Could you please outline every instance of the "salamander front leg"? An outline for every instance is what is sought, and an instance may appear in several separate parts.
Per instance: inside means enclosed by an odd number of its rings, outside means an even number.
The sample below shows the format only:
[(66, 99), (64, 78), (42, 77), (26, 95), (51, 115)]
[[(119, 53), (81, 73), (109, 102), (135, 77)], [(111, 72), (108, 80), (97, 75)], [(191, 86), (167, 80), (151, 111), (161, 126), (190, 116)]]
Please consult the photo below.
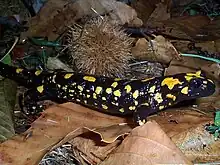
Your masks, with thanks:
[(22, 112), (26, 114), (27, 115), (36, 115), (43, 111), (44, 111), (44, 109), (43, 105), (38, 103), (40, 101), (46, 100), (50, 100), (50, 98), (48, 94), (46, 93), (45, 88), (44, 86), (40, 86), (37, 88), (31, 89), (27, 91), (22, 95), (19, 96), (19, 102)]
[(138, 125), (142, 125), (146, 123), (147, 119), (147, 117), (151, 114), (156, 112), (158, 110), (154, 109), (151, 109), (153, 108), (147, 105), (140, 105), (135, 111), (133, 115), (133, 119), (136, 124)]

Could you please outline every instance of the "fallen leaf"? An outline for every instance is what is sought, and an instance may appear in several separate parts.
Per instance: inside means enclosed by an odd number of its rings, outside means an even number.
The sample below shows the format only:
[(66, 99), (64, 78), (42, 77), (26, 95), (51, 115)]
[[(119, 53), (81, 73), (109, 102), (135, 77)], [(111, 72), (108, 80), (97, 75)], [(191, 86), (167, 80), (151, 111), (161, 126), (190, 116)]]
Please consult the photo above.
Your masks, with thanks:
[(144, 60), (155, 61), (167, 64), (173, 59), (179, 59), (179, 55), (174, 46), (166, 39), (162, 36), (158, 35), (160, 36), (156, 36), (155, 39), (154, 39), (149, 42), (145, 39), (144, 38), (140, 39), (136, 42), (136, 44), (132, 49), (132, 54), (133, 54), (135, 58)]
[(199, 40), (205, 40), (205, 37), (208, 37), (199, 32), (201, 28), (209, 24), (210, 23), (210, 19), (206, 16), (188, 16), (184, 17), (179, 17), (170, 19), (163, 21), (154, 22), (154, 25), (150, 26), (153, 28), (157, 27), (160, 28), (164, 27), (166, 32), (162, 33), (165, 35), (173, 37), (180, 39), (188, 40), (192, 41)]
[(200, 34), (204, 34), (203, 38), (202, 36), (203, 40), (212, 40), (219, 39), (220, 35), (220, 30), (219, 32), (220, 24), (219, 26), (220, 21), (219, 17), (217, 17), (211, 21), (210, 22), (209, 24), (202, 27), (199, 32)]
[(153, 57), (152, 48), (150, 46), (149, 42), (144, 38), (139, 38), (134, 47), (132, 47), (132, 53), (135, 58), (140, 59), (144, 59), (142, 60), (149, 59), (152, 55)]
[(66, 27), (64, 27), (73, 24), (76, 20), (82, 16), (81, 13), (78, 12), (77, 7), (80, 7), (75, 4), (67, 2), (69, 1), (61, 0), (54, 1), (52, 0), (48, 0), (41, 9), (37, 15), (29, 20), (27, 24), (29, 28), (28, 31), (21, 34), (21, 38), (22, 40), (27, 38), (28, 37), (48, 37), (49, 40), (54, 40), (63, 32)]
[(1, 101), (0, 109), (0, 142), (2, 142), (10, 138), (15, 135), (14, 125), (13, 114), (13, 109), (15, 105), (16, 99), (16, 95), (17, 85), (14, 81), (7, 79), (2, 79), (4, 80), (0, 80), (0, 103)]
[(159, 0), (152, 1), (148, 0), (137, 0), (139, 1), (135, 1), (131, 4), (132, 8), (134, 8), (137, 13), (137, 15), (143, 22), (145, 24), (149, 18), (151, 14), (154, 10), (156, 8), (156, 4), (160, 2)]
[(170, 19), (170, 13), (168, 11), (168, 6), (166, 4), (162, 3), (158, 3), (157, 5), (156, 3), (156, 6), (155, 10), (151, 14), (147, 22), (147, 24), (150, 24), (152, 26), (153, 25), (155, 21), (162, 21)]
[(196, 109), (188, 107), (183, 108), (174, 108), (166, 111), (157, 116), (153, 116), (148, 120), (155, 120), (178, 147), (190, 161), (197, 162), (197, 163), (214, 161), (218, 161), (220, 148), (219, 145), (220, 141), (215, 141), (214, 136), (210, 134), (204, 129), (204, 125), (209, 123), (213, 123), (214, 118), (213, 115), (209, 116), (209, 115), (196, 111)]
[(99, 135), (93, 133), (92, 135), (91, 132), (79, 136), (69, 141), (69, 143), (71, 143), (75, 149), (79, 151), (84, 157), (85, 160), (89, 161), (90, 164), (98, 164), (107, 158), (108, 155), (112, 152), (120, 145), (122, 140), (117, 139), (117, 140), (109, 144), (101, 142), (100, 137)]
[(70, 2), (66, 0), (59, 0), (55, 1), (51, 0), (48, 0), (37, 15), (29, 20), (28, 24), (29, 28), (27, 32), (22, 33), (21, 39), (25, 39), (28, 37), (48, 37), (48, 40), (54, 40), (66, 30), (68, 26), (73, 25), (76, 21), (85, 16), (97, 16), (97, 14), (102, 15), (108, 13), (113, 22), (114, 21), (120, 24), (130, 23), (132, 24), (136, 23), (137, 24), (142, 25), (141, 20), (137, 16), (135, 10), (125, 4), (121, 2), (117, 2), (114, 0), (92, 0), (94, 1), (86, 0), (82, 0), (74, 2)]
[[(171, 108), (167, 110), (160, 112), (159, 111), (157, 115), (153, 115), (148, 118), (148, 122), (149, 121), (155, 120), (165, 132), (177, 146), (187, 157), (190, 160), (199, 162), (198, 160), (205, 162), (208, 162), (208, 160), (216, 161), (219, 154), (219, 142), (214, 140), (213, 136), (204, 130), (204, 125), (214, 121), (213, 115), (204, 114), (204, 113), (200, 111), (200, 108), (195, 108), (186, 106), (179, 108)], [(99, 163), (105, 159), (111, 153), (116, 149), (122, 140), (118, 139), (112, 143), (108, 144), (101, 142), (101, 138), (96, 134), (86, 133), (86, 136), (82, 135), (71, 140), (69, 142), (73, 144), (84, 156), (85, 160), (90, 160), (90, 163), (95, 162), (94, 164)], [(208, 151), (209, 155), (206, 154)], [(140, 149), (142, 146), (140, 144)]]
[(176, 164), (174, 163), (183, 164), (183, 163), (192, 164), (184, 156), (183, 154), (175, 145), (160, 127), (155, 121), (150, 121), (145, 124), (141, 126), (134, 128), (130, 134), (124, 139), (121, 145), (117, 148), (115, 152), (111, 153), (107, 159), (103, 161), (100, 165), (113, 165), (117, 164), (124, 165), (131, 165), (136, 164), (134, 165), (153, 164)]
[(220, 39), (216, 39), (218, 40), (215, 40), (215, 44), (216, 52), (220, 52)]
[[(96, 128), (100, 129), (103, 127), (110, 127), (117, 124), (126, 123), (127, 119), (108, 115), (86, 108), (76, 104), (70, 103), (64, 103), (66, 104), (57, 105), (52, 107), (48, 109), (32, 124), (31, 128), (26, 131), (24, 135), (20, 135), (16, 136), (11, 139), (4, 142), (0, 144), (0, 164), (14, 164), (18, 165), (31, 164), (37, 164), (48, 151), (59, 142), (68, 134), (72, 132), (72, 138), (77, 136), (90, 130), (96, 130)], [(115, 139), (110, 134), (110, 139)]]
[[(110, 6), (104, 5), (107, 10), (112, 9), (112, 12), (110, 12), (111, 22), (121, 25), (127, 24), (129, 26), (139, 27), (143, 25), (143, 24), (142, 20), (138, 18), (136, 11), (131, 7), (125, 4), (125, 3), (114, 1), (116, 0), (111, 1), (107, 0), (105, 1), (112, 5)], [(105, 2), (104, 0), (103, 2)]]
[[(210, 53), (214, 53), (219, 52), (218, 47), (219, 42), (217, 39), (216, 41), (212, 41), (198, 42), (195, 43), (195, 46), (201, 48), (202, 51), (208, 51)], [(197, 54), (197, 53), (194, 49), (193, 51), (189, 50), (188, 45), (188, 44), (192, 43), (189, 41), (173, 40), (171, 42), (178, 51), (182, 53), (190, 53)]]

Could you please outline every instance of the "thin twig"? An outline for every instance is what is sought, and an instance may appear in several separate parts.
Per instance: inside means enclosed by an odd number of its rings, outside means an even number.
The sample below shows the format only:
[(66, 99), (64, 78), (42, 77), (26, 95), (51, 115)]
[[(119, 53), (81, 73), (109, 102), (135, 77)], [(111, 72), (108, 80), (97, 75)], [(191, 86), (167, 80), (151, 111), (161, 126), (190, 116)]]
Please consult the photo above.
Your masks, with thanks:
[(1, 61), (7, 56), (9, 55), (7, 54), (11, 54), (10, 53), (13, 49), (17, 43), (19, 38), (17, 37), (15, 37), (15, 40), (12, 46), (6, 54), (2, 57), (0, 61)]

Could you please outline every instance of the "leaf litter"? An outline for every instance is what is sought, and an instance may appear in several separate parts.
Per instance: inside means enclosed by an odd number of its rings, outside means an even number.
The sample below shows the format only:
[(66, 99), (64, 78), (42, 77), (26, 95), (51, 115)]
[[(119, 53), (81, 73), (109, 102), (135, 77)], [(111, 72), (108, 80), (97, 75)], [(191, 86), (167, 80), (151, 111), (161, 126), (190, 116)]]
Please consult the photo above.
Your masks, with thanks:
[[(219, 153), (219, 141), (215, 141), (213, 136), (204, 130), (204, 125), (208, 123), (213, 123), (213, 112), (219, 108), (219, 91), (218, 89), (214, 95), (206, 98), (198, 99), (190, 106), (183, 104), (181, 108), (177, 107), (158, 113), (149, 117), (149, 122), (142, 126), (136, 127), (133, 124), (131, 118), (125, 118), (107, 115), (83, 107), (72, 103), (61, 104), (50, 107), (36, 120), (32, 123), (30, 128), (25, 132), (6, 141), (0, 145), (0, 164), (38, 164), (45, 165), (47, 162), (61, 164), (115, 164), (150, 164), (179, 163), (192, 164), (192, 162), (210, 162), (218, 161)], [(219, 90), (219, 64), (214, 62), (202, 59), (181, 56), (181, 53), (193, 53), (188, 48), (188, 44), (192, 42), (196, 42), (196, 46), (212, 53), (219, 52), (218, 47), (219, 43), (217, 29), (213, 28), (216, 32), (212, 32), (209, 36), (204, 33), (205, 30), (210, 30), (217, 21), (215, 21), (210, 24), (210, 20), (207, 16), (201, 15), (181, 17), (172, 17), (170, 9), (171, 1), (164, 1), (163, 3), (146, 1), (136, 1), (132, 3), (131, 7), (121, 2), (112, 1), (94, 1), (80, 0), (74, 3), (70, 3), (66, 1), (56, 1), (48, 0), (36, 17), (31, 18), (28, 23), (29, 27), (28, 31), (23, 33), (21, 38), (37, 36), (46, 37), (50, 40), (54, 40), (66, 30), (68, 26), (77, 22), (77, 20), (88, 16), (100, 16), (105, 13), (110, 13), (109, 16), (112, 21), (122, 25), (127, 24), (131, 26), (139, 27), (144, 25), (148, 26), (164, 28), (166, 32), (149, 36), (145, 34), (137, 40), (132, 49), (132, 53), (140, 62), (135, 61), (133, 66), (139, 66), (141, 71), (145, 70), (145, 77), (152, 77), (154, 73), (149, 76), (149, 69), (145, 69), (146, 65), (140, 65), (143, 61), (158, 62), (163, 64), (156, 69), (156, 75), (171, 75), (175, 73), (196, 71), (200, 69), (204, 70), (209, 77), (213, 78)], [(133, 73), (137, 78), (144, 77), (143, 73), (141, 74)], [(159, 72), (161, 66), (165, 68), (165, 73)]]

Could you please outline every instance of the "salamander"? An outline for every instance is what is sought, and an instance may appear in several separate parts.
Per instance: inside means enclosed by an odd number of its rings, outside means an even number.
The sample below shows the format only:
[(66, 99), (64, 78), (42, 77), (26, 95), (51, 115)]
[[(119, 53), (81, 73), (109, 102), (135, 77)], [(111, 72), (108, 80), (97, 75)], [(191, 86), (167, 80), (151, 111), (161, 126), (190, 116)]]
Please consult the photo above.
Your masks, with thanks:
[(167, 76), (155, 77), (143, 79), (125, 79), (113, 78), (102, 76), (98, 76), (62, 71), (57, 71), (51, 72), (44, 70), (40, 70), (20, 68), (2, 63), (0, 63), (0, 75), (6, 78), (12, 79), (21, 85), (27, 87), (28, 89), (20, 98), (22, 106), (24, 106), (23, 111), (28, 115), (36, 113), (43, 106), (39, 106), (38, 102), (45, 100), (54, 100), (62, 102), (72, 102), (86, 106), (98, 111), (118, 115), (127, 115), (132, 114), (135, 123), (141, 125), (145, 123), (148, 116), (160, 110), (162, 110), (177, 104), (182, 101), (194, 99), (211, 95), (215, 92), (215, 84), (210, 78), (209, 80), (201, 70), (194, 73), (183, 73)]

